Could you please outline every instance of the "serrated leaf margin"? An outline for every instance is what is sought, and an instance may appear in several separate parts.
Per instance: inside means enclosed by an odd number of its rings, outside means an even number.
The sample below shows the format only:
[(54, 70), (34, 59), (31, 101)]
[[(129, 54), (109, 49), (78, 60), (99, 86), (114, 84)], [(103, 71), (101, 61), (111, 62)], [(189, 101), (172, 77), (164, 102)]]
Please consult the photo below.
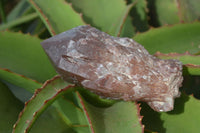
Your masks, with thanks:
[[(63, 91), (64, 92), (70, 88), (74, 87), (76, 85), (71, 84), (62, 89), (58, 89), (60, 90), (50, 98), (44, 101), (43, 105), (39, 108), (38, 110), (33, 113), (32, 118), (31, 120), (28, 120), (25, 122), (29, 123), (25, 130), (24, 129), (24, 133), (27, 133), (30, 129), (33, 123), (36, 119), (36, 117), (38, 117), (43, 111), (43, 110), (48, 107), (45, 107), (44, 105), (49, 104), (51, 104), (60, 93), (61, 95)], [(18, 125), (19, 122), (23, 114), (26, 110), (26, 109), (30, 102), (36, 98), (37, 94), (38, 94), (44, 89), (45, 89), (46, 86), (55, 80), (59, 78), (60, 78), (60, 76), (56, 76), (51, 79), (46, 81), (42, 87), (36, 90), (34, 94), (30, 100), (26, 102), (24, 108), (20, 113), (18, 117), (18, 119), (16, 123), (14, 124), (12, 133), (15, 133), (15, 130)]]

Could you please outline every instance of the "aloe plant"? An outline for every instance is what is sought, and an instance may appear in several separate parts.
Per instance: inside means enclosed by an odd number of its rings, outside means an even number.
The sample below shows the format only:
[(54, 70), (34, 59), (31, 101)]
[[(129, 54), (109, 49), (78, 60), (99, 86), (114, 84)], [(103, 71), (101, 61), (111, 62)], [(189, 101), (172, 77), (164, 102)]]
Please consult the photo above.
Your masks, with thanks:
[[(35, 133), (59, 133), (63, 132), (72, 133), (136, 133), (149, 132), (174, 133), (178, 132), (185, 133), (191, 132), (196, 133), (200, 131), (198, 124), (200, 120), (198, 116), (198, 109), (200, 109), (199, 92), (200, 76), (200, 23), (198, 20), (200, 17), (200, 9), (197, 0), (183, 1), (168, 0), (163, 1), (155, 0), (64, 0), (22, 0), (13, 5), (9, 0), (0, 1), (1, 26), (0, 24), (0, 132), (7, 133), (11, 132), (16, 133), (26, 132)], [(139, 102), (129, 102), (104, 99), (90, 92), (65, 81), (57, 74), (55, 70), (40, 44), (45, 39), (80, 25), (90, 25), (99, 29), (113, 36), (128, 37), (133, 39), (143, 45), (149, 52), (159, 58), (168, 59), (179, 59), (183, 64), (184, 81), (181, 89), (181, 97), (176, 99), (173, 111), (158, 113), (149, 108), (145, 103)]]

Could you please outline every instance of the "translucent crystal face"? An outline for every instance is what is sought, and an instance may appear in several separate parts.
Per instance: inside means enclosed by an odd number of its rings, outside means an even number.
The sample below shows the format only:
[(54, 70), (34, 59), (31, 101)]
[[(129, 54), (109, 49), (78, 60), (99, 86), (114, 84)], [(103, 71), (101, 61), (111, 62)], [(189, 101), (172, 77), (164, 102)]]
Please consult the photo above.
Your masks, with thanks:
[(141, 45), (131, 39), (127, 38), (112, 37), (107, 34), (89, 26), (80, 26), (60, 34), (42, 42), (42, 46), (52, 61), (57, 71), (66, 81), (75, 83), (103, 97), (114, 99), (121, 99), (127, 101), (144, 101), (148, 103), (150, 107), (156, 111), (169, 111), (173, 109), (174, 99), (179, 96), (179, 88), (182, 82), (182, 64), (177, 60), (165, 60), (159, 59), (149, 54), (147, 50)]

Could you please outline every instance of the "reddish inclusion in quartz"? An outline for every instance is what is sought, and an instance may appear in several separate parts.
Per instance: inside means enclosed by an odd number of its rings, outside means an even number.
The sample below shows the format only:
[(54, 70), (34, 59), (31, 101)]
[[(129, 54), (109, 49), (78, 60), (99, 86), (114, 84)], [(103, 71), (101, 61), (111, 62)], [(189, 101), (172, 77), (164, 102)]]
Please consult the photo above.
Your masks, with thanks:
[(180, 61), (176, 60), (165, 60), (159, 59), (149, 54), (147, 50), (144, 47), (133, 40), (128, 38), (113, 37), (90, 26), (79, 26), (48, 39), (42, 42), (42, 46), (52, 61), (57, 71), (66, 81), (75, 83), (105, 98), (120, 99), (127, 101), (145, 101), (156, 111), (169, 111), (173, 109), (174, 99), (179, 96), (179, 88), (181, 85), (183, 79), (182, 74), (182, 65)]

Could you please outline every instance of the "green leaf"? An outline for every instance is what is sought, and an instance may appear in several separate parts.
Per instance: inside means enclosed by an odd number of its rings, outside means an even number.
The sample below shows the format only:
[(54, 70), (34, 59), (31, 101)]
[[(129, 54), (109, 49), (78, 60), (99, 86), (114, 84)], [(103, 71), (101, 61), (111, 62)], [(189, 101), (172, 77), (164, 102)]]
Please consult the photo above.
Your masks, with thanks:
[(131, 16), (127, 16), (127, 17), (121, 29), (119, 34), (118, 35), (118, 36), (123, 37), (129, 37), (130, 38), (136, 33), (132, 23), (132, 19)]
[[(134, 3), (127, 5), (126, 4), (124, 0), (108, 0), (110, 1), (104, 0), (73, 0), (69, 1), (71, 2), (73, 6), (78, 12), (82, 13), (85, 21), (95, 27), (97, 27), (101, 30), (110, 34), (110, 35), (117, 36), (118, 36), (123, 33), (124, 34), (126, 35), (126, 32), (124, 31), (121, 33), (123, 26), (126, 20), (130, 22), (126, 22), (126, 26), (128, 25), (129, 28), (131, 28), (131, 30), (134, 30), (133, 26), (129, 24), (131, 24), (131, 20), (130, 18), (127, 20), (128, 13), (129, 13), (131, 8), (134, 4)], [(125, 35), (120, 35), (123, 36)]]
[(6, 85), (0, 82), (0, 118), (0, 132), (3, 133), (7, 133), (12, 131), (12, 129), (13, 125), (17, 119), (18, 115), (18, 114), (23, 107), (23, 103), (22, 103), (14, 96)]
[(142, 32), (146, 31), (149, 27), (148, 22), (148, 18), (147, 14), (148, 12), (147, 5), (147, 1), (145, 0), (131, 0), (133, 4), (134, 1), (136, 3), (133, 7), (130, 12), (132, 18), (133, 24), (137, 32)]
[(2, 25), (0, 25), (0, 31), (3, 30), (10, 29), (15, 26), (28, 22), (38, 17), (39, 16), (35, 13), (30, 14), (25, 16), (23, 16), (19, 18), (14, 20)]
[(157, 1), (153, 1), (155, 5), (156, 14), (159, 22), (162, 25), (169, 24), (173, 24), (181, 22), (192, 22), (195, 20), (199, 19), (200, 11), (199, 5), (197, 0), (189, 0), (191, 1), (185, 0), (176, 1), (172, 0), (164, 0), (166, 1), (159, 0), (155, 0)]
[(14, 8), (14, 10), (13, 8), (9, 14), (8, 13), (7, 20), (8, 22), (12, 21), (20, 17), (29, 9), (30, 9), (31, 6), (30, 5), (27, 1), (28, 0), (22, 0), (18, 2), (18, 3)]
[[(177, 1), (171, 0), (164, 0), (166, 1), (158, 0), (154, 0), (156, 1), (152, 1), (154, 5), (156, 13), (155, 12), (154, 15), (156, 14), (157, 16), (158, 21), (160, 25), (173, 24), (178, 23), (182, 20), (179, 19), (181, 19), (179, 15), (180, 15), (179, 12), (179, 7), (178, 9)], [(151, 7), (150, 11), (152, 9)], [(155, 19), (154, 21), (156, 21)]]
[(43, 87), (37, 90), (34, 94), (32, 98), (26, 104), (25, 102), (25, 106), (22, 112), (20, 113), (18, 121), (16, 123), (13, 128), (13, 132), (16, 133), (26, 132), (29, 131), (34, 122), (41, 113), (55, 100), (61, 95), (66, 92), (70, 90), (69, 89), (73, 87), (73, 85), (70, 85), (62, 80), (60, 77), (54, 77), (54, 78), (46, 82)]
[(163, 127), (166, 128), (166, 133), (178, 132), (185, 133), (190, 133), (188, 132), (194, 133), (198, 133), (199, 131), (199, 123), (200, 119), (198, 110), (200, 109), (200, 101), (196, 99), (192, 96), (188, 96), (184, 94), (183, 93), (181, 98), (176, 100), (175, 107), (176, 108), (172, 111), (168, 113), (162, 113), (161, 116), (161, 120), (164, 120)]
[(186, 94), (182, 93), (181, 97), (176, 99), (175, 101), (174, 110), (166, 113), (159, 113), (152, 110), (148, 107), (143, 105), (142, 110), (144, 116), (143, 121), (144, 119), (143, 123), (145, 124), (146, 129), (158, 132), (173, 133), (179, 132), (183, 133), (187, 133), (191, 132), (194, 133), (198, 133), (199, 131), (199, 127), (198, 127), (200, 119), (198, 110), (200, 109), (200, 101), (196, 99), (192, 96), (187, 96)]
[(97, 107), (109, 107), (113, 105), (113, 104), (117, 102), (116, 100), (108, 99), (103, 98), (96, 94), (95, 94), (88, 90), (83, 88), (78, 88), (78, 90), (81, 95), (84, 99), (85, 101)]
[[(64, 97), (59, 98), (53, 105), (55, 107), (56, 107), (57, 111), (59, 111), (59, 113), (62, 119), (64, 120), (67, 125), (70, 125), (73, 130), (79, 133), (88, 133), (89, 131), (89, 127), (87, 121), (87, 120), (84, 116), (83, 110), (77, 106), (74, 102), (76, 101), (72, 100), (69, 100)], [(69, 95), (73, 95), (73, 91), (72, 93), (68, 93)]]
[(30, 24), (25, 30), (25, 32), (32, 34), (30, 35), (35, 35), (39, 37), (40, 38), (45, 39), (51, 36), (50, 35), (50, 34), (46, 28), (46, 27), (40, 18), (38, 18), (31, 23)]
[(184, 53), (187, 51), (188, 51), (193, 54), (198, 53), (200, 50), (199, 43), (200, 45), (200, 35), (199, 37), (200, 31), (200, 23), (198, 22), (194, 22), (196, 23), (186, 24), (179, 24), (172, 26), (167, 26), (159, 28), (151, 29), (147, 32), (137, 34), (133, 39), (141, 44), (152, 54), (157, 53), (155, 52), (160, 51), (162, 53), (170, 53), (175, 52), (180, 53)]
[(82, 98), (78, 92), (77, 93), (77, 97), (79, 105), (83, 110), (88, 121), (90, 128), (91, 131), (89, 132), (96, 133), (120, 133), (139, 132), (143, 132), (143, 127), (140, 122), (141, 121), (141, 117), (139, 115), (139, 108), (137, 104), (132, 102), (123, 102), (125, 101), (118, 102), (111, 106), (106, 108), (102, 108), (96, 107), (88, 103), (83, 99)]
[(163, 54), (159, 52), (158, 51), (155, 55), (160, 58), (165, 59), (176, 59), (180, 60), (183, 64), (185, 68), (184, 74), (188, 74), (188, 73), (192, 75), (200, 75), (200, 56), (198, 55), (193, 55), (189, 53), (180, 54), (176, 53)]
[(60, 112), (57, 109), (57, 108), (50, 106), (51, 107), (47, 108), (35, 122), (32, 128), (30, 129), (30, 133), (78, 133), (76, 132), (72, 129), (71, 125), (66, 124), (62, 117)]
[[(194, 23), (190, 24), (178, 24), (174, 26), (168, 26), (149, 30), (148, 32), (142, 33), (135, 36), (134, 39), (140, 43), (152, 54), (158, 51), (162, 52), (161, 53), (157, 53), (156, 55), (161, 58), (168, 59), (179, 59), (184, 65), (184, 74), (200, 75), (200, 67), (199, 56), (197, 56), (191, 55), (194, 54), (198, 54), (200, 50), (200, 38), (198, 34), (200, 34), (200, 25), (199, 21)], [(188, 54), (184, 52), (188, 51), (192, 54)], [(162, 53), (172, 53), (170, 54), (160, 54)], [(185, 53), (183, 54), (177, 54), (179, 53)]]
[(3, 22), (4, 23), (8, 22), (7, 21), (6, 18), (5, 5), (4, 7), (5, 1), (3, 1), (1, 0), (0, 3), (0, 15)]
[(188, 0), (190, 1), (186, 0), (180, 0), (179, 2), (178, 0), (180, 7), (180, 12), (182, 16), (182, 18), (184, 21), (185, 22), (191, 22), (198, 19), (198, 20), (200, 19), (199, 15), (200, 17), (200, 5), (196, 3), (200, 2), (197, 0)]
[(47, 56), (43, 50), (40, 44), (41, 40), (36, 37), (31, 36), (22, 34), (20, 33), (14, 33), (6, 31), (7, 32), (0, 32), (0, 60), (0, 67), (8, 69), (14, 72), (36, 80), (40, 82), (44, 82), (44, 81), (53, 77), (56, 73)]
[(70, 29), (80, 25), (85, 25), (84, 21), (82, 20), (81, 15), (75, 12), (71, 6), (71, 5), (66, 2), (64, 1), (66, 0), (51, 0), (47, 2), (48, 1), (40, 0), (29, 0), (30, 3), (34, 8), (40, 16), (43, 21), (51, 34), (54, 35)]
[(4, 69), (0, 68), (0, 79), (1, 79), (10, 83), (14, 85), (25, 89), (32, 93), (34, 93), (35, 89), (39, 88), (43, 85), (38, 82), (34, 80), (28, 78), (22, 75), (17, 74), (12, 72), (7, 69)]

